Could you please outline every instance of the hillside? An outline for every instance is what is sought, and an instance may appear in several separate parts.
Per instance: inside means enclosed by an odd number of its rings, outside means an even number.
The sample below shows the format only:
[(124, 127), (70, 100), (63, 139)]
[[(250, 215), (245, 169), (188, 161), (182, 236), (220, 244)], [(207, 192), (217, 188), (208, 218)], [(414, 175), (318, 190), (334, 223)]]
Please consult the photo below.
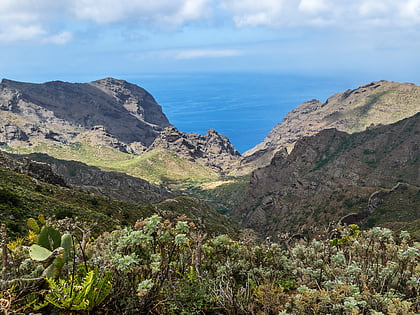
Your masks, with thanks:
[[(420, 233), (418, 221), (420, 214), (420, 187), (420, 113), (391, 125), (380, 126), (358, 133), (349, 134), (335, 129), (326, 129), (314, 136), (303, 138), (297, 141), (289, 156), (286, 151), (278, 151), (269, 165), (253, 172), (247, 191), (247, 198), (241, 210), (235, 213), (244, 225), (254, 228), (263, 234), (275, 235), (288, 231), (297, 231), (301, 228), (306, 229), (321, 224), (327, 224), (351, 213), (366, 213), (368, 209), (368, 201), (371, 194), (383, 188), (391, 188), (398, 182), (408, 183), (413, 196), (391, 200), (396, 194), (389, 195), (390, 201), (384, 200), (384, 208), (388, 202), (399, 206), (389, 211), (395, 212), (392, 217), (388, 214), (388, 221), (399, 222), (399, 227), (409, 229), (419, 237)], [(404, 213), (405, 209), (410, 209), (413, 217), (397, 216)]]
[[(185, 196), (180, 196), (162, 200), (171, 196), (166, 192), (162, 192), (136, 178), (131, 178), (123, 174), (102, 172), (95, 168), (89, 167), (78, 162), (59, 161), (44, 155), (32, 155), (31, 158), (50, 162), (52, 166), (44, 163), (33, 161), (26, 157), (17, 158), (0, 153), (0, 221), (5, 224), (12, 235), (21, 235), (26, 229), (25, 219), (42, 214), (48, 219), (78, 218), (80, 223), (87, 226), (92, 226), (92, 232), (96, 235), (105, 231), (109, 231), (120, 226), (132, 225), (138, 220), (157, 213), (167, 218), (174, 218), (180, 216), (187, 216), (199, 224), (211, 233), (236, 233), (235, 226), (228, 218), (218, 213), (202, 201)], [(72, 178), (72, 171), (82, 172), (84, 177)], [(64, 178), (53, 171), (53, 168), (64, 174)], [(148, 204), (142, 205), (134, 203), (145, 202), (148, 197)], [(123, 185), (132, 185), (124, 190)], [(137, 187), (142, 184), (142, 188)]]
[(14, 158), (25, 163), (35, 164), (35, 160), (51, 167), (51, 171), (62, 178), (67, 186), (80, 189), (87, 192), (117, 200), (129, 202), (136, 204), (148, 204), (162, 201), (173, 196), (170, 192), (163, 188), (151, 184), (145, 180), (119, 172), (103, 171), (100, 168), (75, 161), (69, 161), (57, 159), (42, 153), (35, 153), (27, 155), (13, 155)]
[[(165, 203), (177, 214), (178, 204), (185, 213), (184, 202), (165, 202), (166, 198), (177, 199), (176, 194), (193, 196), (199, 210), (189, 214), (199, 219), (201, 211), (217, 217), (216, 211), (231, 215), (244, 227), (252, 227), (262, 235), (274, 235), (286, 231), (298, 231), (319, 222), (332, 222), (354, 212), (362, 225), (368, 226), (375, 222), (416, 232), (415, 224), (408, 224), (407, 217), (419, 205), (416, 193), (418, 189), (418, 114), (402, 121), (398, 120), (418, 111), (420, 103), (418, 85), (383, 81), (370, 83), (359, 88), (336, 94), (323, 103), (314, 100), (303, 104), (289, 114), (267, 137), (266, 141), (242, 157), (226, 137), (211, 129), (204, 135), (182, 132), (170, 124), (151, 95), (139, 87), (124, 81), (108, 78), (89, 83), (79, 84), (60, 82), (33, 84), (3, 80), (0, 86), (0, 134), (2, 149), (25, 156), (15, 156), (20, 162), (9, 170), (22, 173), (67, 189), (76, 188), (85, 192), (154, 209), (150, 204)], [(391, 189), (398, 182), (406, 183), (404, 198), (397, 197), (402, 191), (388, 195), (375, 213), (366, 213), (370, 195), (382, 189)], [(40, 177), (31, 171), (31, 165), (48, 167), (53, 170)], [(404, 199), (400, 204), (402, 221), (392, 214), (397, 198)], [(220, 217), (220, 225), (233, 225), (224, 217)], [(253, 172), (249, 177), (251, 170), (269, 164)], [(131, 129), (134, 118), (136, 127)]]
[(242, 167), (242, 173), (254, 168), (268, 164), (276, 151), (286, 148), (290, 154), (296, 142), (303, 137), (314, 135), (322, 130), (332, 128), (348, 133), (360, 132), (374, 126), (390, 124), (411, 116), (420, 111), (420, 87), (414, 84), (383, 81), (377, 81), (359, 87), (355, 89), (335, 94), (323, 102), (316, 100), (305, 102), (286, 115), (282, 122), (274, 127), (263, 142), (243, 154)]
[[(164, 151), (176, 153), (181, 158), (205, 168), (207, 173), (215, 172), (221, 174), (229, 172), (234, 164), (238, 162), (240, 155), (227, 138), (211, 129), (204, 136), (179, 131), (169, 123), (161, 108), (150, 94), (140, 87), (122, 80), (107, 78), (88, 83), (72, 83), (57, 81), (38, 84), (19, 82), (3, 79), (0, 85), (0, 144), (11, 152), (24, 153), (43, 152), (60, 159), (71, 159), (102, 167), (99, 162), (107, 159), (111, 162), (130, 159), (145, 152)], [(174, 178), (168, 177), (169, 181), (181, 179), (183, 174), (176, 174)], [(151, 174), (144, 174), (145, 178)], [(119, 154), (126, 153), (131, 155)]]
[(115, 146), (123, 146), (128, 151), (135, 151), (135, 145), (150, 145), (161, 129), (169, 126), (169, 122), (152, 96), (143, 89), (123, 81), (110, 78), (106, 78), (98, 81), (82, 84), (57, 81), (40, 84), (24, 83), (3, 79), (0, 85), (0, 107), (2, 111), (2, 120), (8, 122), (3, 127), (3, 143), (12, 144), (16, 141), (26, 141), (36, 138), (64, 143), (74, 142), (74, 138), (80, 134), (102, 126), (114, 138)]

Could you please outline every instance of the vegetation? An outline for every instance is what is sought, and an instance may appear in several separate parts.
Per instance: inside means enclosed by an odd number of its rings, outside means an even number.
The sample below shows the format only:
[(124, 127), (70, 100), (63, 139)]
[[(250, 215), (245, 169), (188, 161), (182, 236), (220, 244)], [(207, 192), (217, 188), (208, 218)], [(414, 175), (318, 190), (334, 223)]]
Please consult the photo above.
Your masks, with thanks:
[(97, 235), (105, 231), (109, 231), (119, 226), (133, 225), (138, 220), (158, 212), (167, 217), (171, 217), (183, 214), (200, 223), (213, 233), (222, 233), (235, 234), (235, 225), (229, 221), (226, 217), (219, 214), (205, 203), (197, 199), (185, 196), (180, 196), (155, 204), (142, 206), (126, 202), (118, 201), (69, 188), (53, 185), (36, 180), (26, 175), (16, 173), (7, 169), (0, 167), (0, 221), (6, 225), (9, 232), (12, 236), (21, 236), (25, 231), (25, 221), (31, 217), (37, 217), (40, 213), (50, 218), (62, 219), (66, 217), (75, 218), (83, 218), (84, 223), (92, 225), (92, 234)]
[[(55, 217), (59, 219), (66, 217), (83, 217), (85, 221), (93, 226), (93, 232), (97, 234), (103, 231), (112, 229), (119, 225), (126, 225), (133, 224), (140, 218), (148, 216), (155, 212), (155, 210), (124, 202), (121, 202), (64, 187), (60, 187), (35, 180), (28, 176), (16, 173), (7, 169), (0, 167), (0, 221), (6, 224), (9, 231), (13, 235), (20, 235), (24, 232), (25, 220), (31, 217), (37, 217), (40, 213), (48, 217)], [(98, 222), (102, 224), (94, 224)]]
[(185, 188), (184, 192), (190, 195), (195, 196), (208, 203), (220, 213), (228, 215), (232, 214), (232, 209), (237, 209), (242, 204), (245, 197), (246, 188), (249, 183), (249, 176), (243, 176), (239, 177), (229, 177), (219, 181), (206, 183), (198, 186), (196, 185), (191, 185)]
[[(281, 243), (258, 242), (250, 231), (243, 231), (239, 239), (235, 240), (226, 235), (209, 236), (193, 222), (184, 217), (168, 220), (156, 214), (144, 220), (139, 220), (135, 225), (104, 233), (96, 239), (86, 239), (86, 228), (79, 222), (69, 219), (47, 223), (38, 233), (33, 228), (35, 219), (29, 221), (31, 228), (26, 236), (7, 243), (8, 258), (2, 273), (0, 300), (0, 309), (4, 314), (37, 312), (43, 314), (73, 314), (77, 313), (102, 314), (106, 313), (135, 314), (143, 313), (158, 314), (417, 314), (420, 310), (420, 245), (414, 243), (409, 233), (404, 231), (396, 237), (390, 229), (376, 227), (362, 232), (356, 225), (317, 232), (318, 237), (310, 240), (299, 239), (283, 235)], [(48, 264), (31, 259), (28, 248), (41, 240), (42, 231), (46, 227), (54, 234), (72, 236), (73, 241), (68, 257), (58, 277), (50, 277), (45, 274)]]
[(220, 176), (210, 169), (192, 162), (180, 157), (174, 153), (162, 150), (157, 150), (138, 155), (124, 153), (116, 149), (101, 145), (92, 145), (88, 143), (76, 142), (78, 143), (52, 145), (39, 142), (37, 144), (25, 147), (18, 147), (8, 151), (13, 153), (24, 154), (39, 152), (47, 154), (58, 159), (79, 161), (109, 171), (116, 171), (125, 173), (129, 175), (141, 178), (155, 184), (167, 184), (198, 185), (202, 183), (217, 180)]

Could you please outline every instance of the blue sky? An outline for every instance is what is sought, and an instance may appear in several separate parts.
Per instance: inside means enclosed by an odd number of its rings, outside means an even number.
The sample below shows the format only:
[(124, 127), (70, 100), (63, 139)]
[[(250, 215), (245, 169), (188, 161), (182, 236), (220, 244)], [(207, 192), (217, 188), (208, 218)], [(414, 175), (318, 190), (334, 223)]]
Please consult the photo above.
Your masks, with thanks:
[(123, 78), (145, 73), (212, 71), (278, 72), (300, 74), (353, 76), (420, 83), (418, 76), (420, 69), (420, 0), (189, 0), (0, 0), (0, 73), (2, 77), (18, 80), (40, 82), (57, 79), (61, 80), (83, 82), (109, 76)]

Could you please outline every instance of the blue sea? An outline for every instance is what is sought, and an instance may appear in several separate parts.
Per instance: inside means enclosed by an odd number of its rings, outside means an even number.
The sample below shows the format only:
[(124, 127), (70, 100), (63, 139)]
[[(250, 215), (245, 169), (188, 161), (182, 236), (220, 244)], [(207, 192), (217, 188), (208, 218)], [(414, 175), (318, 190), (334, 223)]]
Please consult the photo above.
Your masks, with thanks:
[(333, 94), (357, 87), (370, 82), (362, 82), (349, 78), (320, 77), (265, 73), (189, 73), (175, 74), (150, 74), (128, 79), (132, 82), (144, 88), (153, 95), (172, 124), (182, 131), (203, 134), (211, 128), (228, 137), (238, 151), (242, 153), (260, 143), (272, 128), (281, 121), (286, 114), (304, 102), (313, 99), (324, 101)]

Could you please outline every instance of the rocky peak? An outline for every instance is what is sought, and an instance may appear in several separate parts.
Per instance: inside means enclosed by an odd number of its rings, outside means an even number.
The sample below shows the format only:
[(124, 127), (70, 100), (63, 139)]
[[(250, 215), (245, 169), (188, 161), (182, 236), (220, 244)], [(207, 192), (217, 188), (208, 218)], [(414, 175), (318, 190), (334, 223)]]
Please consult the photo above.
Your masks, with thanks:
[(233, 165), (238, 162), (240, 155), (239, 153), (230, 142), (228, 138), (218, 133), (213, 129), (209, 129), (204, 136), (194, 133), (188, 133), (182, 132), (172, 126), (167, 128), (160, 134), (149, 148), (148, 150), (162, 149), (173, 152), (191, 161), (193, 161), (210, 168), (220, 173), (225, 173), (232, 169)]
[[(31, 138), (30, 128), (37, 129), (41, 126), (45, 129), (58, 134), (57, 139), (64, 138), (69, 142), (73, 137), (98, 125), (104, 126), (108, 132), (120, 142), (128, 146), (134, 142), (147, 146), (152, 143), (161, 130), (170, 125), (161, 108), (147, 91), (135, 85), (124, 81), (110, 78), (100, 80), (85, 84), (56, 81), (38, 84), (19, 82), (3, 79), (0, 85), (0, 108), (3, 121), (7, 121)], [(63, 126), (66, 126), (66, 132), (63, 131)]]
[(106, 78), (104, 79), (91, 82), (90, 84), (98, 88), (107, 94), (113, 97), (117, 103), (124, 107), (129, 113), (141, 121), (147, 122), (152, 125), (163, 127), (169, 126), (169, 122), (163, 114), (160, 106), (158, 106), (152, 95), (142, 88), (123, 80), (119, 80), (112, 78)]
[[(317, 100), (306, 101), (286, 115), (280, 124), (276, 125), (262, 142), (252, 149), (244, 153), (244, 157), (255, 155), (255, 158), (247, 159), (257, 166), (266, 165), (268, 160), (267, 155), (272, 157), (276, 151), (282, 148), (287, 148), (290, 153), (296, 142), (303, 137), (314, 135), (324, 129), (332, 128), (349, 133), (361, 132), (373, 126), (381, 124), (390, 124), (411, 116), (420, 111), (420, 86), (408, 83), (390, 82), (383, 80), (369, 83), (360, 87), (335, 94), (329, 98), (323, 103)], [(258, 157), (264, 158), (258, 164)], [(262, 150), (266, 154), (257, 153)], [(245, 159), (242, 164), (247, 164)]]

